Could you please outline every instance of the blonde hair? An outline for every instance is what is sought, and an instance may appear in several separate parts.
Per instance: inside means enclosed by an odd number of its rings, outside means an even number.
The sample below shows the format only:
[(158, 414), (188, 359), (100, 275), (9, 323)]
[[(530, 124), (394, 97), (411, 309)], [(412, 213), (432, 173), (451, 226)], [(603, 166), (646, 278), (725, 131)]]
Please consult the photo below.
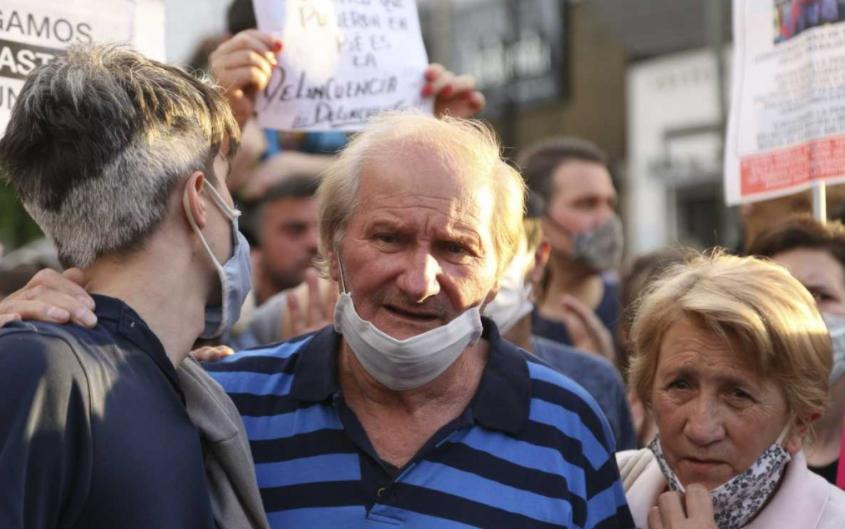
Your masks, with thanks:
[(661, 344), (669, 328), (676, 322), (685, 317), (703, 328), (719, 335), (762, 376), (772, 380), (783, 389), (789, 409), (794, 416), (807, 420), (814, 414), (823, 410), (827, 401), (827, 381), (832, 362), (831, 342), (825, 325), (809, 292), (781, 266), (755, 258), (730, 256), (717, 251), (709, 255), (698, 255), (687, 263), (673, 266), (640, 298), (631, 330), (631, 340), (634, 348), (629, 375), (631, 384), (643, 402), (649, 403), (657, 368)]
[(357, 192), (363, 166), (368, 161), (398, 154), (411, 145), (424, 145), (443, 159), (469, 169), (469, 173), (488, 181), (494, 193), (496, 214), (492, 218), (491, 234), (497, 257), (497, 278), (501, 276), (513, 256), (521, 235), (524, 204), (524, 183), (519, 173), (501, 159), (501, 149), (493, 131), (486, 125), (478, 121), (444, 117), (439, 119), (421, 114), (404, 112), (391, 112), (378, 117), (361, 133), (354, 138), (325, 172), (318, 193), (320, 221), (320, 258), (318, 262), (325, 274), (327, 269), (325, 258), (342, 239), (348, 220), (357, 207)]

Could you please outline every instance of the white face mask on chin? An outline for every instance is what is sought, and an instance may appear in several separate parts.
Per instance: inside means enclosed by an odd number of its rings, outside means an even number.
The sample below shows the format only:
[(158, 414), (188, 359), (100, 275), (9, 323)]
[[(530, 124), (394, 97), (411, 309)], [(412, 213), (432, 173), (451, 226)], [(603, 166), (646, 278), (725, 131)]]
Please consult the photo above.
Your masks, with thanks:
[(475, 343), (482, 334), (482, 326), (479, 307), (475, 306), (467, 310), (447, 324), (403, 340), (396, 339), (377, 328), (370, 322), (362, 319), (355, 309), (352, 297), (345, 284), (342, 264), (339, 259), (342, 292), (335, 307), (334, 328), (343, 337), (364, 369), (377, 381), (388, 388), (398, 391), (416, 389), (433, 380), (451, 366), (464, 350)]

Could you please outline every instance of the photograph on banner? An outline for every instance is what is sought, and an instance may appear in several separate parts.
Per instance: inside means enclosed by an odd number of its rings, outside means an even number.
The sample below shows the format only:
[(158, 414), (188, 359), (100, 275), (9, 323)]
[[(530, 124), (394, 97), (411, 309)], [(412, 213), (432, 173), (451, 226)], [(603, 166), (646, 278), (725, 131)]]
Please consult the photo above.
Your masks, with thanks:
[(49, 62), (71, 45), (98, 42), (128, 43), (153, 58), (163, 59), (164, 45), (163, 0), (111, 0), (105, 10), (101, 0), (77, 0), (70, 2), (62, 0), (0, 0), (0, 136), (4, 132), (10, 116), (11, 110), (28, 74), (36, 67)]
[(279, 36), (284, 44), (277, 66), (266, 88), (258, 96), (256, 107), (259, 123), (266, 128), (294, 131), (356, 131), (364, 127), (370, 119), (385, 111), (415, 108), (428, 113), (432, 113), (432, 101), (421, 96), (428, 60), (421, 34), (416, 2), (412, 0), (375, 0), (349, 2), (342, 0), (253, 0), (259, 30)]
[(734, 0), (733, 5), (734, 41), (733, 82), (725, 155), (725, 186), (726, 202), (731, 205), (776, 197), (806, 189), (816, 181), (831, 183), (845, 181), (845, 3), (833, 0)]

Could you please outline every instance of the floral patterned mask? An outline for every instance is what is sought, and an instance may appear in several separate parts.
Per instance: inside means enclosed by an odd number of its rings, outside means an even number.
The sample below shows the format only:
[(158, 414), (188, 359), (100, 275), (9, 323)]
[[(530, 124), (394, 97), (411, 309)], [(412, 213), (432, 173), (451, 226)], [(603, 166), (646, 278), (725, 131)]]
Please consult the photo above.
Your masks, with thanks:
[[(714, 510), (715, 523), (719, 529), (738, 529), (745, 526), (759, 511), (776, 489), (787, 464), (792, 458), (781, 444), (788, 430), (788, 425), (781, 433), (775, 442), (770, 446), (752, 463), (750, 467), (710, 492)], [(666, 479), (670, 489), (683, 493), (685, 488), (666, 461), (657, 435), (647, 447), (653, 452), (662, 473)]]

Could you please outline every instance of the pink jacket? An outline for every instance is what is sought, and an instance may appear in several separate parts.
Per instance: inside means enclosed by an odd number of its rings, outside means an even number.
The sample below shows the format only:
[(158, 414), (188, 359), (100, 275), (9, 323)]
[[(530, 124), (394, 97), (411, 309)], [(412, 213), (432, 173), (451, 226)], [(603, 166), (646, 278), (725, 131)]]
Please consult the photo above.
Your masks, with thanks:
[[(845, 492), (835, 487), (808, 469), (803, 452), (798, 452), (788, 465), (780, 486), (772, 499), (745, 529), (845, 529)], [(630, 509), (636, 526), (642, 529), (646, 528), (649, 508), (655, 505), (659, 495), (666, 490), (666, 482), (651, 452), (647, 449), (617, 452), (616, 456)]]

